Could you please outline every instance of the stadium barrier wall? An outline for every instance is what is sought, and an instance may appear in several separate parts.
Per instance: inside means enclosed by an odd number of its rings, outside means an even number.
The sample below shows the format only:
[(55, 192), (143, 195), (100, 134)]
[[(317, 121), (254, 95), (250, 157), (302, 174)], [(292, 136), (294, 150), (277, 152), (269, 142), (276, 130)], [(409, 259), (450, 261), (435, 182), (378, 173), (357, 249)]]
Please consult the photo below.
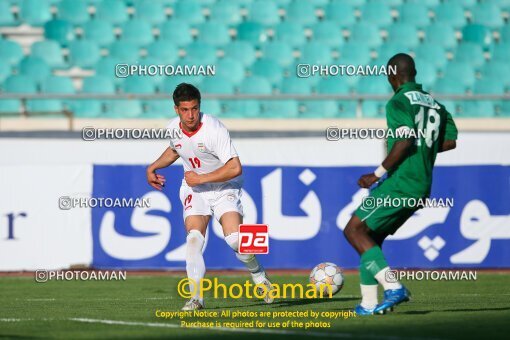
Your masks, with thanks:
[[(76, 139), (4, 139), (0, 141), (0, 219), (0, 270), (7, 271), (67, 268), (82, 265), (98, 268), (154, 269), (184, 269), (185, 234), (178, 192), (182, 177), (182, 168), (178, 164), (162, 171), (167, 178), (167, 185), (161, 193), (146, 185), (145, 166), (159, 156), (166, 146), (165, 141), (84, 141)], [(243, 202), (247, 223), (267, 223), (269, 227), (269, 255), (261, 255), (261, 262), (268, 268), (310, 268), (320, 262), (329, 261), (346, 268), (356, 268), (360, 259), (342, 235), (342, 229), (367, 191), (356, 186), (359, 175), (370, 172), (383, 160), (385, 144), (380, 140), (361, 140), (327, 141), (323, 138), (308, 138), (236, 138), (235, 143), (244, 166)], [(416, 213), (384, 246), (388, 261), (395, 267), (428, 268), (509, 268), (510, 262), (510, 155), (506, 147), (510, 144), (510, 135), (506, 133), (472, 133), (462, 132), (456, 150), (438, 156), (431, 197), (454, 200), (453, 207), (427, 208)], [(62, 211), (58, 206), (61, 196), (80, 197), (98, 197), (151, 198), (151, 208), (76, 208)], [(208, 268), (239, 268), (240, 264), (224, 241), (219, 224), (213, 223), (206, 236), (205, 259)]]

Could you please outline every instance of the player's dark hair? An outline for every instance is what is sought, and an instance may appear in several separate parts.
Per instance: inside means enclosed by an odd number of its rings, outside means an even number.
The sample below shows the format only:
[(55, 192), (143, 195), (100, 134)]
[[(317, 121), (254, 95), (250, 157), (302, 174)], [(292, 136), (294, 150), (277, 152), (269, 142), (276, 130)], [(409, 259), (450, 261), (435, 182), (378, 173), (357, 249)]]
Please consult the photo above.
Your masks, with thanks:
[(403, 53), (398, 53), (389, 59), (387, 66), (396, 67), (397, 76), (402, 80), (407, 81), (414, 80), (416, 73), (415, 63), (413, 59), (410, 55)]
[(201, 99), (201, 95), (199, 90), (194, 86), (190, 84), (186, 83), (180, 83), (175, 89), (173, 93), (173, 99), (175, 106), (179, 106), (180, 102), (184, 101), (188, 101), (197, 100), (200, 105)]

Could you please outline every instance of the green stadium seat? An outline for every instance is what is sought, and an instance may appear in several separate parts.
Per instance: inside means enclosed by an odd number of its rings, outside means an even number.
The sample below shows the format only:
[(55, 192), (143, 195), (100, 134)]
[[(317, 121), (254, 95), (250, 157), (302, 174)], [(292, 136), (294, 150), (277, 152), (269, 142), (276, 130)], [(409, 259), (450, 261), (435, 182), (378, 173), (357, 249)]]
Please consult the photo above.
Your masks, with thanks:
[(262, 45), (261, 48), (264, 58), (269, 59), (276, 61), (279, 65), (283, 67), (287, 67), (294, 63), (294, 59), (293, 50), (291, 46), (285, 42), (281, 41), (272, 41)]
[(30, 25), (35, 26), (41, 26), (45, 23), (51, 19), (50, 3), (46, 0), (23, 0), (20, 4), (20, 11), (19, 16), (21, 21)]
[(306, 81), (308, 79), (299, 78), (293, 76), (287, 77), (282, 80), (280, 87), (280, 92), (284, 94), (293, 94), (304, 95), (311, 94), (312, 91), (310, 82)]
[(441, 100), (439, 103), (443, 105), (448, 112), (453, 115), (454, 119), (457, 116), (460, 110), (460, 105), (458, 101), (446, 100)]
[(44, 24), (44, 34), (45, 38), (49, 40), (53, 40), (57, 41), (61, 45), (67, 45), (68, 42), (74, 40), (75, 37), (72, 24), (67, 21), (58, 19), (54, 19), (49, 21)]
[(510, 54), (510, 42), (501, 42), (498, 44), (493, 45), (492, 56), (491, 60), (494, 61), (508, 61), (508, 57)]
[(240, 9), (240, 4), (236, 1), (237, 2), (231, 1), (220, 1), (212, 5), (210, 11), (210, 21), (220, 21), (226, 24), (231, 25), (235, 25), (239, 24), (242, 20)]
[(141, 101), (136, 99), (122, 99), (118, 100), (112, 100), (108, 101), (105, 105), (105, 111), (103, 117), (105, 118), (122, 119), (139, 118), (143, 112)]
[(313, 4), (307, 1), (295, 1), (290, 3), (286, 9), (286, 21), (296, 22), (303, 25), (309, 26), (317, 22), (317, 17), (315, 14), (315, 8)]
[(495, 105), (493, 101), (479, 100), (474, 101), (462, 101), (460, 104), (460, 110), (459, 117), (495, 117)]
[(323, 21), (316, 24), (312, 27), (313, 35), (313, 41), (315, 41), (329, 46), (338, 48), (344, 44), (344, 40), (342, 32), (339, 26), (333, 21)]
[(349, 41), (355, 43), (361, 43), (365, 44), (368, 48), (374, 48), (380, 46), (382, 43), (382, 38), (378, 28), (375, 24), (368, 22), (360, 22), (350, 27), (350, 36)]
[(167, 19), (164, 7), (164, 3), (159, 1), (147, 0), (139, 0), (134, 3), (135, 13), (135, 17), (139, 19), (152, 25), (157, 25), (163, 23)]
[(188, 23), (184, 20), (176, 19), (171, 20), (163, 23), (160, 28), (160, 39), (165, 40), (171, 42), (179, 47), (182, 47), (192, 42), (191, 29)]
[[(165, 100), (145, 100), (142, 102), (143, 108), (143, 112), (141, 118), (145, 119), (156, 118), (165, 118), (170, 119), (168, 118), (174, 117), (175, 113), (174, 108), (174, 103), (169, 99)], [(204, 103), (203, 101), (200, 106), (203, 107)]]
[(121, 41), (135, 44), (139, 46), (145, 46), (149, 44), (155, 40), (152, 33), (152, 29), (151, 25), (147, 22), (140, 19), (134, 19), (121, 24), (122, 32)]
[(244, 79), (239, 88), (240, 93), (247, 94), (272, 94), (272, 87), (270, 82), (266, 78), (258, 76), (252, 76)]
[(79, 40), (69, 43), (69, 60), (70, 64), (78, 67), (85, 68), (92, 68), (99, 60), (101, 56), (99, 47), (93, 41), (83, 40)]
[(245, 66), (249, 66), (255, 61), (256, 57), (256, 52), (254, 47), (249, 42), (243, 41), (233, 41), (223, 47), (223, 49), (225, 56), (236, 60), (240, 62)]
[(58, 17), (71, 23), (77, 25), (82, 24), (88, 21), (90, 17), (88, 11), (88, 2), (85, 0), (63, 0), (58, 3)]
[(439, 5), (440, 1), (441, 0), (406, 0), (406, 3), (417, 4), (422, 4), (426, 6), (427, 8), (431, 8), (436, 6)]
[(427, 26), (430, 22), (429, 12), (426, 5), (420, 1), (421, 2), (406, 3), (398, 8), (399, 12), (399, 22), (408, 24), (417, 27), (422, 28)]
[(201, 102), (200, 108), (201, 112), (212, 115), (217, 116), (221, 116), (222, 113), (221, 104), (219, 100), (207, 99)]
[[(35, 81), (31, 77), (23, 75), (10, 75), (5, 81), (3, 85), (3, 91), (6, 93), (13, 93), (32, 94), (37, 92), (37, 87)], [(0, 102), (0, 113), (12, 113), (21, 112), (21, 101), (17, 99), (2, 99)]]
[(498, 78), (488, 77), (479, 80), (475, 83), (473, 91), (474, 94), (486, 94), (503, 95), (505, 92), (505, 84)]
[(283, 71), (280, 65), (274, 60), (268, 59), (263, 58), (258, 60), (251, 66), (251, 70), (253, 75), (263, 77), (269, 81), (273, 85), (278, 83), (282, 80)]
[(242, 23), (237, 26), (237, 36), (238, 40), (245, 41), (249, 42), (255, 45), (265, 42), (268, 38), (263, 25), (259, 23), (255, 22), (247, 21)]
[(367, 2), (367, 0), (331, 0), (332, 3), (341, 2), (348, 4), (354, 7), (359, 8)]
[(102, 20), (98, 19), (94, 19), (85, 23), (82, 28), (83, 28), (83, 38), (88, 40), (93, 41), (100, 46), (104, 47), (112, 43), (115, 39), (113, 25), (109, 22)]
[(280, 18), (278, 12), (278, 7), (275, 2), (267, 1), (262, 4), (260, 2), (256, 2), (252, 3), (249, 9), (248, 18), (249, 21), (258, 23), (265, 26), (270, 26), (278, 24), (280, 22)]
[(231, 40), (228, 28), (223, 22), (217, 21), (208, 21), (197, 26), (199, 32), (198, 41), (206, 43), (215, 46), (221, 46), (226, 44), (230, 42)]
[[(325, 6), (329, 3), (329, 0), (308, 0), (308, 2), (312, 4), (315, 7), (323, 8)], [(288, 1), (289, 3), (291, 2), (289, 1)]]
[(116, 57), (108, 56), (109, 57), (104, 57), (99, 60), (94, 67), (96, 76), (103, 76), (113, 80), (116, 83), (120, 83), (123, 79), (116, 77), (115, 72), (117, 64), (126, 63), (126, 62)]
[(480, 3), (475, 6), (471, 11), (472, 15), (472, 22), (475, 24), (480, 24), (492, 29), (500, 28), (504, 24), (501, 12), (498, 6), (492, 3)]
[(288, 43), (293, 47), (298, 47), (304, 44), (306, 41), (304, 30), (302, 26), (296, 23), (290, 22), (283, 22), (276, 26), (275, 31), (275, 39), (279, 41), (283, 41)]
[(387, 61), (396, 54), (399, 53), (410, 53), (411, 48), (403, 42), (399, 43), (388, 42), (388, 43), (381, 45), (378, 50), (378, 59)]
[(109, 50), (111, 56), (117, 58), (123, 63), (134, 63), (140, 59), (140, 53), (139, 48), (136, 44), (122, 41), (114, 41), (110, 46)]
[(463, 83), (458, 81), (457, 79), (443, 77), (445, 78), (442, 78), (438, 79), (434, 85), (434, 94), (458, 94), (458, 95), (467, 93), (466, 92), (466, 87)]
[(337, 25), (345, 28), (355, 23), (356, 19), (355, 12), (353, 6), (347, 3), (343, 2), (332, 2), (327, 5), (325, 12), (325, 19), (329, 21), (333, 22)]
[(43, 59), (50, 67), (55, 68), (65, 68), (67, 65), (64, 59), (61, 47), (59, 43), (55, 41), (49, 40), (42, 40), (34, 43), (31, 47), (31, 55)]
[(502, 82), (507, 85), (510, 85), (510, 66), (507, 62), (492, 60), (487, 63), (482, 67), (481, 72), (483, 78), (491, 78), (499, 81), (497, 82)]
[[(478, 0), (444, 0), (444, 2), (449, 3), (459, 4), (463, 6), (462, 7), (466, 9), (470, 9), (475, 5), (476, 5)], [(485, 1), (487, 0), (482, 0)]]
[(293, 100), (267, 100), (263, 101), (261, 105), (262, 109), (260, 116), (267, 119), (276, 118), (297, 118), (299, 115), (299, 106), (297, 101)]
[(3, 1), (1, 2), (0, 3), (0, 26), (16, 26), (19, 24), (11, 10), (11, 6), (8, 2), (4, 1)]
[(152, 94), (156, 91), (153, 83), (150, 77), (144, 76), (131, 76), (126, 78), (123, 82), (122, 86), (122, 90), (124, 93), (137, 94)]
[[(75, 90), (71, 79), (66, 77), (53, 76), (49, 76), (41, 81), (41, 92), (48, 94), (74, 94)], [(30, 112), (59, 112), (63, 111), (66, 106), (67, 100), (63, 99), (35, 99), (27, 101), (27, 110)]]
[(464, 85), (469, 87), (473, 85), (476, 81), (475, 72), (472, 66), (468, 62), (452, 61), (446, 65), (444, 74), (444, 78), (454, 79), (458, 82)]
[(486, 27), (482, 25), (478, 24), (469, 24), (462, 29), (462, 41), (468, 42), (475, 43), (483, 47), (489, 46), (492, 42), (492, 38), (490, 30)]
[(29, 76), (37, 82), (41, 81), (45, 78), (50, 75), (51, 71), (47, 63), (42, 59), (37, 57), (31, 56), (27, 56), (21, 60), (18, 67), (19, 71), (19, 74)]
[(0, 83), (4, 81), (8, 76), (12, 74), (12, 66), (6, 61), (0, 60)]
[(371, 58), (371, 53), (369, 48), (366, 44), (353, 42), (349, 42), (341, 47), (340, 56), (340, 62), (343, 64), (361, 65), (369, 62)]
[(320, 94), (350, 94), (350, 87), (346, 80), (342, 77), (327, 77), (320, 80), (317, 85), (317, 92)]
[(439, 5), (434, 9), (435, 15), (435, 21), (440, 23), (444, 23), (448, 24), (454, 28), (459, 29), (466, 24), (466, 19), (465, 12), (461, 4), (449, 1), (451, 2), (446, 2)]
[(165, 77), (162, 84), (161, 91), (162, 93), (171, 94), (173, 93), (177, 85), (181, 83), (188, 83), (193, 85), (199, 87), (204, 77), (200, 77), (196, 76), (197, 77), (187, 76), (173, 76), (171, 77)]
[(0, 40), (0, 62), (5, 63), (12, 66), (18, 64), (23, 56), (23, 51), (21, 47), (17, 42), (9, 40)]
[(500, 29), (500, 44), (502, 43), (506, 44), (510, 44), (510, 25), (506, 25)]
[(128, 20), (128, 15), (127, 8), (123, 0), (103, 0), (96, 5), (96, 18), (104, 20), (116, 25), (120, 24)]
[(315, 119), (334, 118), (338, 118), (342, 116), (340, 110), (339, 106), (337, 102), (333, 100), (308, 100), (300, 103), (300, 105), (303, 109), (303, 112), (300, 112), (299, 117), (306, 119)]
[(416, 79), (418, 83), (421, 83), (427, 89), (433, 87), (434, 84), (437, 78), (437, 73), (436, 69), (434, 65), (428, 61), (420, 59), (415, 58), (415, 62), (417, 73)]
[[(161, 61), (157, 59), (153, 58), (152, 54), (148, 54), (148, 56), (146, 56), (138, 61), (139, 66), (143, 66), (150, 67), (154, 65), (167, 65), (171, 63), (167, 61)], [(146, 72), (151, 71), (151, 75), (146, 73), (145, 77), (146, 77), (157, 87), (160, 85), (166, 76), (163, 74), (152, 74), (153, 70), (149, 68)]]
[(419, 44), (418, 31), (414, 25), (407, 22), (401, 22), (391, 25), (388, 29), (388, 35), (387, 42), (390, 43), (402, 44), (410, 48), (414, 48)]
[(330, 47), (329, 47), (318, 42), (311, 42), (304, 45), (303, 44), (300, 62), (304, 63), (313, 64), (318, 64), (325, 65), (330, 64), (333, 60)]
[(261, 106), (258, 100), (231, 100), (229, 101), (223, 101), (223, 106), (225, 107), (225, 111), (223, 112), (222, 117), (229, 118), (255, 118), (260, 117), (261, 110)]
[(381, 118), (381, 119), (386, 117), (386, 111), (385, 109), (387, 101), (371, 100), (363, 100), (361, 107), (362, 112), (362, 116), (365, 118)]
[(389, 26), (393, 22), (393, 18), (392, 16), (390, 7), (385, 3), (381, 1), (376, 2), (368, 2), (361, 7), (361, 18), (363, 21), (372, 23), (381, 27)]
[(379, 95), (388, 94), (392, 93), (392, 89), (385, 76), (362, 76), (358, 82), (356, 90), (357, 94), (370, 94)]
[(425, 32), (425, 42), (427, 43), (440, 45), (442, 47), (448, 49), (452, 49), (457, 45), (457, 41), (455, 31), (452, 26), (446, 23), (442, 22), (436, 22), (426, 27)]
[(510, 100), (502, 100), (502, 101), (498, 103), (497, 107), (499, 107), (499, 115), (504, 116), (510, 116)]
[(244, 65), (237, 59), (229, 57), (224, 57), (216, 62), (216, 75), (225, 77), (229, 79), (234, 85), (238, 85), (245, 77), (245, 72)]
[(204, 17), (202, 13), (202, 7), (200, 2), (196, 0), (187, 0), (185, 1), (179, 1), (175, 4), (173, 16), (177, 19), (181, 19), (186, 21), (193, 25), (200, 23), (204, 21)]
[(82, 91), (80, 91), (84, 93), (105, 94), (115, 94), (115, 86), (113, 82), (110, 77), (99, 75), (89, 77), (85, 77), (83, 80)]
[(204, 78), (201, 84), (201, 92), (209, 94), (234, 94), (234, 86), (232, 82), (225, 76), (221, 76), (217, 75), (213, 77), (204, 77)]
[(454, 53), (455, 54), (454, 61), (465, 62), (471, 65), (476, 68), (480, 67), (485, 63), (485, 59), (482, 47), (477, 44), (473, 43), (466, 42), (459, 45)]
[(177, 47), (172, 42), (163, 40), (159, 40), (154, 42), (147, 46), (147, 55), (154, 59), (160, 63), (173, 64), (178, 60), (179, 56), (179, 51)]
[(200, 64), (214, 64), (217, 59), (216, 48), (212, 45), (200, 42), (193, 42), (186, 47), (186, 56), (188, 59)]
[(418, 58), (429, 61), (431, 63), (438, 69), (443, 69), (447, 62), (447, 57), (446, 52), (444, 48), (438, 44), (430, 43), (426, 42), (426, 43), (421, 44), (415, 48), (415, 56)]

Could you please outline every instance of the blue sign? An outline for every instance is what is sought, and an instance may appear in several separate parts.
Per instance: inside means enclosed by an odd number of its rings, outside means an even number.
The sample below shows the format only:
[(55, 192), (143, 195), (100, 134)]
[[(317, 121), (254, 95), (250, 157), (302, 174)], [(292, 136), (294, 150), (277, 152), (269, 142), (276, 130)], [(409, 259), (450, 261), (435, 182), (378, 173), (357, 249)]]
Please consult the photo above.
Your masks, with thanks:
[[(269, 254), (258, 256), (265, 268), (311, 268), (320, 262), (329, 261), (345, 268), (357, 268), (360, 258), (343, 237), (343, 229), (352, 214), (368, 191), (358, 187), (356, 183), (361, 174), (373, 171), (373, 167), (312, 167), (244, 166), (243, 206), (245, 213), (245, 223), (264, 223), (269, 225)], [(453, 206), (422, 208), (383, 244), (383, 250), (390, 265), (396, 268), (493, 268), (510, 266), (510, 166), (479, 165), (475, 166), (436, 166), (431, 198), (453, 201)], [(181, 166), (173, 166), (160, 171), (168, 180), (162, 192), (156, 191), (146, 183), (144, 166), (123, 166), (95, 165), (93, 179), (93, 197), (150, 198), (151, 207), (119, 208), (92, 208), (93, 244), (93, 266), (97, 268), (156, 269), (185, 268), (185, 235), (179, 191), (183, 174)], [(209, 226), (204, 254), (206, 266), (211, 269), (242, 268), (241, 264), (223, 238), (217, 221)]]

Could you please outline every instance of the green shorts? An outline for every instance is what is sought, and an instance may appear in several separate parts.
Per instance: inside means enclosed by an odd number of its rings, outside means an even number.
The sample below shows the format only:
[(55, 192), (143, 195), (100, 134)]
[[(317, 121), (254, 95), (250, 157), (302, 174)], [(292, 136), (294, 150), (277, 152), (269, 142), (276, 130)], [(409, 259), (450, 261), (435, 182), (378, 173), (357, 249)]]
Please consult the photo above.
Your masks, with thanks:
[(389, 186), (382, 185), (371, 191), (370, 195), (364, 198), (361, 205), (357, 209), (354, 214), (367, 224), (368, 228), (377, 233), (386, 234), (393, 234), (420, 208), (412, 207), (406, 205), (407, 199), (401, 194), (396, 194), (394, 190)]

